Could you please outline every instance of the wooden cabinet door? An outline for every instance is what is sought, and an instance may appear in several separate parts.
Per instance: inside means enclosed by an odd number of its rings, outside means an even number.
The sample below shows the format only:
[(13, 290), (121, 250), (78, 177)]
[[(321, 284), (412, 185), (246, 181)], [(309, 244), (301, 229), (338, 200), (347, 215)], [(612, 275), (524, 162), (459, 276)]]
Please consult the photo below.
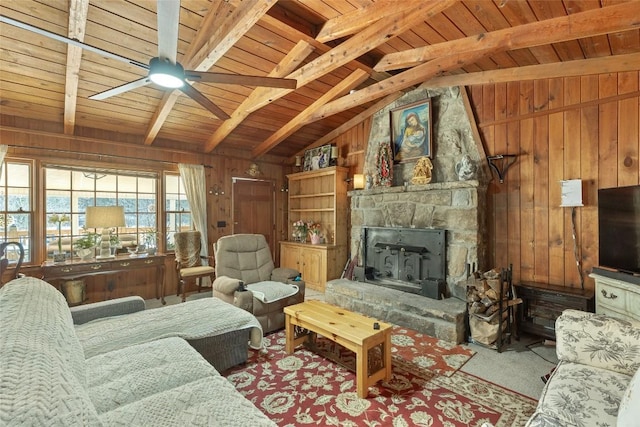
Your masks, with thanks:
[(302, 273), (301, 252), (299, 247), (292, 245), (281, 244), (281, 253), (280, 266), (284, 268), (292, 268), (297, 270)]
[(326, 283), (326, 251), (318, 249), (304, 248), (302, 251), (302, 278), (311, 288), (323, 291)]

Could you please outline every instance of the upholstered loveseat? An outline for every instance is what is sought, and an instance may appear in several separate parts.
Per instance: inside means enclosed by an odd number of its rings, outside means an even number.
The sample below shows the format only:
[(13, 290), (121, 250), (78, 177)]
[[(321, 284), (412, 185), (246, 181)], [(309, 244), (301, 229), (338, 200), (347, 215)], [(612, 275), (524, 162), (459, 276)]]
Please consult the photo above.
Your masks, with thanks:
[(602, 427), (636, 427), (640, 425), (640, 325), (602, 315), (574, 310), (565, 310), (556, 321), (555, 327), (557, 343), (556, 349), (559, 362), (544, 388), (535, 412), (528, 422), (527, 427), (548, 427), (552, 426), (575, 427), (595, 426)]
[[(0, 425), (13, 426), (33, 425), (68, 426), (109, 426), (113, 425), (142, 426), (237, 426), (240, 419), (243, 425), (268, 426), (275, 425), (238, 391), (185, 340), (177, 337), (160, 338), (137, 344), (132, 344), (87, 357), (72, 321), (72, 315), (63, 296), (52, 286), (38, 279), (27, 277), (13, 280), (0, 289), (0, 322), (2, 329), (0, 336)], [(142, 327), (131, 323), (130, 328)]]
[[(276, 268), (267, 242), (264, 236), (260, 234), (238, 234), (221, 237), (214, 246), (216, 277), (212, 286), (214, 296), (244, 309), (254, 314), (261, 324), (265, 334), (285, 327), (284, 307), (304, 301), (305, 289), (305, 284), (297, 270), (286, 268)], [(246, 286), (246, 291), (239, 289), (240, 281)]]

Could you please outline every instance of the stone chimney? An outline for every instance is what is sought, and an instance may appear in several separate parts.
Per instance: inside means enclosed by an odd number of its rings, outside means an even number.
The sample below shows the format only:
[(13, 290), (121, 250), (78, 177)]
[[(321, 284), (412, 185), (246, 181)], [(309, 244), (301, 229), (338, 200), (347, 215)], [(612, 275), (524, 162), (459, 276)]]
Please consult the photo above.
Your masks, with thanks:
[[(368, 185), (364, 190), (351, 190), (351, 253), (358, 253), (362, 261), (362, 227), (388, 227), (433, 228), (446, 230), (447, 254), (447, 286), (452, 292), (452, 286), (466, 278), (467, 265), (487, 269), (486, 218), (485, 212), (487, 185), (490, 177), (485, 166), (484, 150), (480, 151), (481, 141), (474, 141), (474, 136), (462, 95), (457, 87), (432, 90), (418, 89), (407, 94), (374, 115), (363, 169)], [(411, 104), (431, 98), (432, 138), (432, 181), (423, 185), (410, 184), (416, 162), (393, 163), (393, 186), (371, 186), (378, 169), (376, 157), (381, 143), (390, 143), (390, 111), (402, 106)], [(471, 173), (461, 173), (461, 166), (466, 161)]]

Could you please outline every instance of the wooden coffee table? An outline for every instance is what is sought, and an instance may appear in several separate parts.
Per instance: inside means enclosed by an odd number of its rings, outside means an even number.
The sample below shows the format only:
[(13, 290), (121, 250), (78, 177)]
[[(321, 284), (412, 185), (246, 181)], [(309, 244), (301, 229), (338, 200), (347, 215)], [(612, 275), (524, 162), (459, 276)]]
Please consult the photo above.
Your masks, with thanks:
[(307, 340), (313, 341), (318, 334), (354, 352), (356, 356), (357, 393), (360, 398), (366, 398), (368, 391), (368, 387), (383, 379), (387, 381), (391, 379), (391, 325), (320, 301), (311, 300), (284, 308), (286, 331), (286, 354), (292, 354), (297, 346)]

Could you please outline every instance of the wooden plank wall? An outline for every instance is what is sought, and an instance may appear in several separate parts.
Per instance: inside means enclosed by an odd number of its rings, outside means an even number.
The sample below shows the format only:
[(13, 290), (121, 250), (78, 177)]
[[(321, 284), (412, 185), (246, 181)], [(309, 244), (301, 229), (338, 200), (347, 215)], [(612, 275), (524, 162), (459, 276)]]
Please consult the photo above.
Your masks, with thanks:
[[(3, 116), (0, 125), (0, 140), (9, 146), (8, 157), (35, 160), (35, 182), (40, 184), (44, 181), (40, 173), (44, 162), (74, 165), (154, 171), (160, 174), (164, 171), (177, 171), (177, 163), (205, 164), (206, 186), (210, 189), (217, 187), (223, 190), (224, 194), (208, 194), (207, 198), (209, 222), (211, 226), (208, 231), (209, 251), (212, 255), (212, 245), (219, 237), (233, 233), (232, 177), (249, 178), (245, 171), (254, 160), (250, 159), (248, 152), (230, 149), (216, 150), (210, 155), (176, 150), (113, 142), (117, 138), (105, 131), (96, 131), (91, 137), (83, 138), (68, 137), (60, 134), (59, 124)], [(95, 277), (88, 279), (88, 297), (90, 302), (132, 295), (140, 295), (146, 298), (155, 297), (155, 271), (147, 269), (130, 273)], [(256, 178), (273, 181), (276, 189), (275, 205), (276, 213), (276, 236), (286, 236), (286, 194), (279, 191), (285, 181), (285, 166), (280, 158), (266, 155), (256, 161), (262, 174)], [(168, 296), (177, 290), (177, 284), (173, 255), (166, 259), (166, 287)], [(30, 276), (41, 277), (39, 265), (45, 258), (45, 251), (43, 246), (36, 256), (34, 267), (24, 266), (22, 270)], [(39, 230), (42, 226), (43, 193), (37, 190), (35, 208), (36, 212), (34, 230)], [(227, 227), (217, 228), (218, 221), (226, 221)], [(44, 235), (34, 235), (34, 239), (44, 242)], [(29, 129), (25, 131), (14, 131), (17, 129)]]
[(339, 158), (338, 165), (350, 168), (349, 175), (351, 178), (354, 173), (362, 173), (364, 166), (366, 148), (368, 144), (370, 130), (372, 121), (371, 116), (339, 136), (336, 139), (333, 143), (338, 147), (339, 153)]
[(585, 288), (594, 289), (594, 282), (588, 276), (593, 266), (598, 266), (598, 240), (597, 189), (640, 184), (640, 72), (626, 72), (588, 76), (493, 84), (469, 87), (470, 98), (487, 155), (518, 154), (517, 161), (507, 171), (503, 185), (496, 178), (489, 185), (488, 212), (491, 260), (494, 267), (506, 267), (513, 263), (515, 281), (537, 281), (579, 288), (580, 280), (574, 250), (571, 215), (573, 209), (560, 207), (560, 180), (582, 179), (584, 207), (576, 208), (578, 255), (582, 263)]

